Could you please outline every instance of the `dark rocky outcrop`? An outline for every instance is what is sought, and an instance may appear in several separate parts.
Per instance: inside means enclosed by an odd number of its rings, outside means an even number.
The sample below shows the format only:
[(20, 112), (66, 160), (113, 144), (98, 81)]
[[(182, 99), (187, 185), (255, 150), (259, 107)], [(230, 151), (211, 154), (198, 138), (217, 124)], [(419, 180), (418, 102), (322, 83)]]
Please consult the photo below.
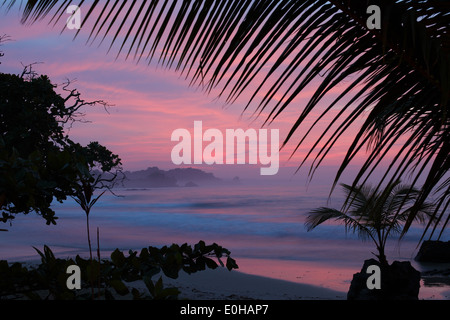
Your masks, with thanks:
[[(354, 274), (349, 291), (347, 295), (347, 300), (418, 300), (418, 296), (420, 288), (420, 282), (421, 276), (420, 272), (413, 268), (410, 262), (406, 261), (403, 262), (395, 261), (390, 265), (381, 267), (379, 262), (374, 259), (369, 259), (364, 262), (361, 272)], [(380, 266), (381, 274), (381, 289), (368, 289), (367, 282), (368, 278), (373, 274), (367, 272), (367, 268), (372, 265)]]
[(416, 261), (423, 262), (450, 263), (450, 241), (446, 242), (438, 241), (424, 241), (421, 246), (415, 258)]
[(180, 168), (169, 170), (163, 170), (156, 167), (150, 167), (145, 170), (133, 171), (132, 172), (128, 171), (124, 172), (125, 178), (122, 184), (123, 187), (130, 188), (152, 188), (175, 187), (184, 186), (191, 187), (203, 185), (209, 185), (221, 183), (223, 181), (216, 177), (211, 173), (208, 173), (198, 169), (190, 168)]

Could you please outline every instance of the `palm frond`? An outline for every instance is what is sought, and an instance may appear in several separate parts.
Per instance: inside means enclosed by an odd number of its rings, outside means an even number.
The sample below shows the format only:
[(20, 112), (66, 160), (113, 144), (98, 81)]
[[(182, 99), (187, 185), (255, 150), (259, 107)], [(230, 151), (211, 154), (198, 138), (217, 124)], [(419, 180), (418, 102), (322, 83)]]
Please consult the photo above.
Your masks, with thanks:
[(346, 232), (356, 233), (358, 237), (362, 239), (373, 238), (373, 231), (366, 225), (366, 221), (361, 221), (361, 216), (354, 216), (332, 208), (323, 207), (312, 210), (306, 218), (305, 226), (309, 232), (314, 229), (321, 224), (331, 220), (342, 223), (345, 225)]

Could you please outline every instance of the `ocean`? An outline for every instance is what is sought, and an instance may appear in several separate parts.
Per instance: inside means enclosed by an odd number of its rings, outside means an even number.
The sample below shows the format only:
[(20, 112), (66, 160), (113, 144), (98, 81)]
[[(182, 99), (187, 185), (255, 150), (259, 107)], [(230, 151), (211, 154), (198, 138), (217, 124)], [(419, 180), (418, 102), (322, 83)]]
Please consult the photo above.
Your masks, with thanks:
[[(248, 184), (215, 185), (195, 187), (116, 189), (115, 194), (105, 193), (93, 208), (90, 215), (91, 239), (93, 250), (97, 249), (96, 229), (99, 228), (99, 241), (102, 258), (106, 258), (116, 248), (126, 251), (139, 250), (144, 247), (187, 243), (194, 244), (202, 240), (209, 244), (216, 243), (230, 250), (241, 272), (285, 280), (321, 286), (347, 293), (353, 274), (360, 271), (364, 260), (374, 257), (375, 247), (371, 242), (362, 242), (356, 235), (346, 232), (344, 226), (333, 223), (324, 224), (309, 232), (304, 227), (305, 218), (310, 210), (322, 206), (340, 208), (343, 199), (337, 190), (334, 197), (328, 198), (329, 190), (319, 186), (308, 188), (291, 183), (265, 184)], [(40, 249), (46, 244), (60, 257), (73, 257), (78, 254), (88, 256), (85, 214), (74, 200), (70, 199), (61, 204), (57, 203), (53, 207), (58, 217), (57, 225), (46, 226), (44, 219), (33, 214), (17, 216), (11, 225), (2, 226), (10, 231), (0, 233), (0, 258), (9, 261), (27, 261), (40, 259), (33, 247)], [(414, 226), (401, 242), (394, 238), (388, 242), (387, 255), (389, 261), (410, 261), (420, 272), (437, 266), (417, 263), (414, 258), (418, 250), (417, 246), (424, 226)], [(422, 284), (420, 298), (425, 299), (450, 299), (450, 285)]]

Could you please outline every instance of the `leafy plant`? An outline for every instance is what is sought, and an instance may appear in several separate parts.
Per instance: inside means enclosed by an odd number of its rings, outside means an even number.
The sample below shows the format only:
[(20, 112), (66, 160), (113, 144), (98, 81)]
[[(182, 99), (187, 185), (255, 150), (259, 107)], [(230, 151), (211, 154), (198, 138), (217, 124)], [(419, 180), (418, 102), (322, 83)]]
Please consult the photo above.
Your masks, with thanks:
[[(117, 177), (122, 173), (121, 166), (121, 159), (105, 147), (96, 142), (92, 142), (85, 147), (78, 144), (73, 143), (70, 147), (72, 153), (77, 155), (81, 163), (85, 163), (87, 166), (80, 166), (77, 176), (77, 182), (72, 197), (80, 206), (86, 215), (87, 234), (90, 256), (92, 261), (92, 249), (90, 236), (89, 217), (92, 208), (99, 199), (107, 190), (111, 190), (117, 181)], [(99, 194), (94, 197), (95, 192), (100, 190)]]
[[(18, 263), (10, 265), (5, 261), (0, 261), (0, 298), (11, 299), (25, 297), (32, 299), (58, 299), (66, 300), (95, 298), (88, 290), (92, 283), (99, 283), (97, 298), (108, 299), (115, 299), (116, 296), (139, 300), (146, 299), (176, 299), (180, 293), (177, 288), (164, 287), (161, 275), (155, 282), (151, 279), (162, 272), (167, 277), (176, 279), (181, 270), (189, 274), (201, 271), (207, 268), (216, 269), (219, 265), (224, 266), (230, 271), (238, 268), (236, 261), (232, 259), (228, 250), (216, 244), (208, 245), (201, 241), (193, 247), (187, 244), (166, 246), (159, 248), (153, 247), (143, 248), (140, 252), (129, 250), (128, 256), (118, 249), (112, 252), (109, 259), (104, 259), (100, 261), (84, 259), (77, 255), (75, 259), (61, 259), (56, 257), (48, 246), (44, 246), (44, 251), (35, 248), (41, 258), (41, 263), (36, 267), (25, 267)], [(82, 291), (70, 291), (66, 285), (67, 276), (66, 271), (70, 265), (77, 265), (81, 269)], [(141, 292), (137, 289), (131, 287), (130, 283), (139, 280), (143, 281), (149, 292)], [(226, 263), (221, 262), (222, 257), (226, 257)]]

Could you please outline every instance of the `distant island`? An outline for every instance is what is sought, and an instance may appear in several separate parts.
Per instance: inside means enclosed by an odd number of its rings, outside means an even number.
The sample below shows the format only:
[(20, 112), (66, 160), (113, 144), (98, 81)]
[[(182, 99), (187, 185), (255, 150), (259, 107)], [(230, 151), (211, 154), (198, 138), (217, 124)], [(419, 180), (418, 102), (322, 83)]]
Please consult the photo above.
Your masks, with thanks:
[(150, 167), (144, 170), (134, 171), (125, 171), (124, 173), (125, 177), (123, 181), (123, 187), (128, 188), (153, 188), (176, 187), (195, 187), (207, 185), (212, 185), (232, 183), (239, 183), (239, 178), (235, 177), (233, 180), (228, 182), (214, 176), (214, 174), (203, 171), (199, 169), (191, 168), (179, 168), (168, 170), (163, 170), (156, 167)]

